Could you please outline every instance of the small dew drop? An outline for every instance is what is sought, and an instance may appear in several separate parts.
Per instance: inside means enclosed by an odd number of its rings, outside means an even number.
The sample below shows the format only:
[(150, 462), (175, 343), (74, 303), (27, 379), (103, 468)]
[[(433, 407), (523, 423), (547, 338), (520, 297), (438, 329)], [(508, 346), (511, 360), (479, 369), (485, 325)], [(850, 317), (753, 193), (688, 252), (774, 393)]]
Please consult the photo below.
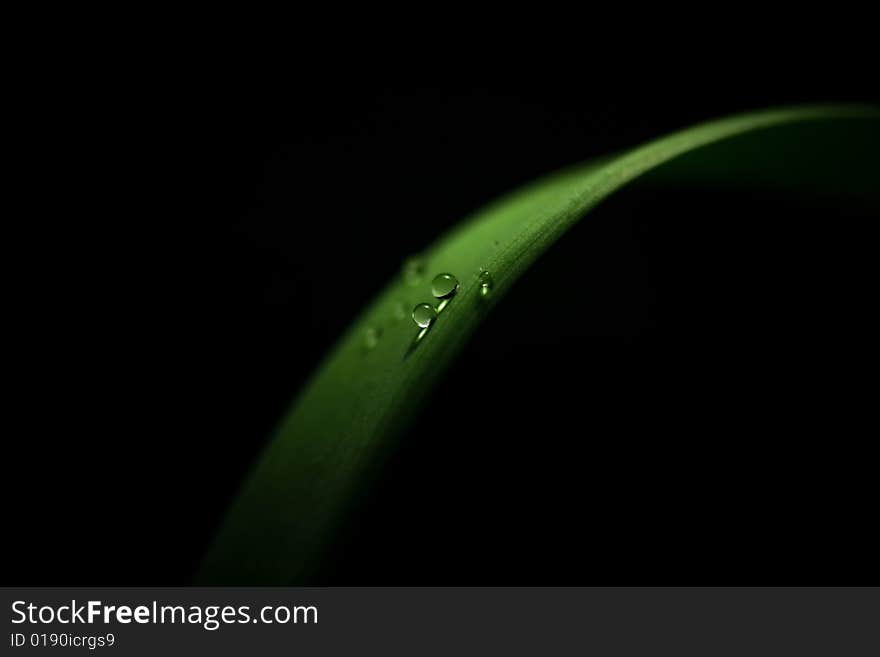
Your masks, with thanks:
[(423, 280), (426, 269), (425, 262), (423, 258), (416, 256), (412, 256), (405, 261), (403, 265), (402, 274), (405, 284), (412, 286), (418, 285)]
[(381, 329), (371, 327), (366, 330), (365, 335), (365, 345), (367, 349), (374, 349), (378, 345), (379, 339), (381, 335)]
[(490, 295), (494, 283), (492, 277), (488, 271), (482, 271), (479, 277), (479, 282), (480, 286), (479, 290), (482, 297), (486, 297)]
[(437, 317), (437, 312), (434, 307), (427, 303), (423, 303), (415, 306), (412, 312), (413, 321), (420, 327), (424, 329), (430, 327)]
[(432, 292), (434, 296), (440, 299), (447, 299), (452, 297), (457, 293), (459, 286), (459, 282), (457, 278), (451, 274), (447, 273), (441, 273), (434, 278), (432, 282)]

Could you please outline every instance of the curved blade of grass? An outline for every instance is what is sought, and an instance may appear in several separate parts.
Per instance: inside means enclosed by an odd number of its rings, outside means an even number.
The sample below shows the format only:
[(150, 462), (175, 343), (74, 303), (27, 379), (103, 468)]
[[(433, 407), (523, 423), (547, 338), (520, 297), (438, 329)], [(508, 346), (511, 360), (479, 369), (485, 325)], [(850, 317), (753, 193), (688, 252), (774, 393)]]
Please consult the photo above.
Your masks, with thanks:
[[(734, 143), (748, 135), (772, 135), (787, 126), (875, 124), (880, 115), (875, 108), (848, 106), (819, 106), (762, 111), (711, 122), (670, 135), (619, 155), (554, 174), (490, 205), (449, 233), (423, 254), (424, 276), (418, 282), (402, 278), (391, 281), (349, 329), (318, 370), (276, 432), (244, 485), (203, 565), (200, 580), (213, 583), (284, 584), (307, 581), (349, 505), (382, 464), (383, 452), (393, 446), (434, 382), (484, 316), (526, 270), (564, 232), (604, 198), (653, 169), (670, 171), (675, 180), (735, 179), (760, 166), (767, 155), (760, 141), (744, 142), (744, 151), (713, 157), (712, 144)], [(431, 279), (439, 272), (452, 272), (462, 283), (459, 291), (420, 341), (414, 341), (419, 331), (408, 316), (415, 303), (437, 303), (431, 292)], [(810, 168), (802, 165), (810, 150), (809, 129), (790, 137), (799, 140), (803, 157), (777, 168), (774, 183), (793, 176), (810, 178)], [(481, 294), (479, 276), (483, 270), (490, 272), (494, 285), (488, 297)], [(367, 348), (367, 334), (370, 330), (382, 332), (375, 346)], [(847, 128), (834, 133), (834, 139), (859, 139)], [(806, 180), (810, 185), (822, 185), (824, 180)]]

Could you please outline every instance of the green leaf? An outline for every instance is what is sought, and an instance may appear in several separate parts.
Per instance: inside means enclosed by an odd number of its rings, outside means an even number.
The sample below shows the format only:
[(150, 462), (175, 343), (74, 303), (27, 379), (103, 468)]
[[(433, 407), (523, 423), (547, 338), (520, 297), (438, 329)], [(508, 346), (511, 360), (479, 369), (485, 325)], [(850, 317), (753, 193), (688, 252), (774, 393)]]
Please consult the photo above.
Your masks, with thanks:
[[(852, 106), (816, 106), (763, 111), (714, 121), (673, 134), (626, 152), (551, 175), (495, 202), (463, 222), (422, 254), (423, 274), (417, 277), (418, 267), (391, 281), (351, 326), (308, 383), (247, 479), (204, 563), (199, 579), (211, 583), (275, 584), (302, 583), (314, 572), (353, 500), (363, 493), (435, 382), (483, 318), (543, 252), (606, 197), (640, 177), (659, 184), (727, 184), (783, 187), (875, 200), (878, 192), (875, 164), (879, 112), (875, 108)], [(430, 328), (422, 333), (409, 316), (415, 304), (439, 305), (431, 290), (432, 278), (443, 271), (453, 274), (461, 284)]]

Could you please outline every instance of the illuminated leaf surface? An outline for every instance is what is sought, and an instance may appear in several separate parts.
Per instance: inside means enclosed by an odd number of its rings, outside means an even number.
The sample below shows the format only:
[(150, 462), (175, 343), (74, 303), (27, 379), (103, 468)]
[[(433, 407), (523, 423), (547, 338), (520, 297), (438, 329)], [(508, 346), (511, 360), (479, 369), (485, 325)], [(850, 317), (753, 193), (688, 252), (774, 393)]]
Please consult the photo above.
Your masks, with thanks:
[[(546, 249), (607, 196), (645, 175), (653, 183), (784, 187), (856, 198), (877, 198), (877, 169), (850, 155), (876, 136), (880, 113), (868, 107), (818, 106), (757, 112), (711, 122), (682, 131), (631, 150), (551, 175), (507, 196), (477, 212), (405, 266), (357, 319), (317, 370), (282, 423), (246, 481), (204, 563), (200, 579), (209, 583), (275, 584), (302, 583), (313, 573), (350, 505), (375, 476), (435, 382), (483, 318)], [(431, 288), (434, 277), (443, 272), (454, 275), (460, 285), (427, 329), (417, 326), (410, 315), (417, 304), (441, 305)], [(453, 425), (451, 432), (467, 430)]]

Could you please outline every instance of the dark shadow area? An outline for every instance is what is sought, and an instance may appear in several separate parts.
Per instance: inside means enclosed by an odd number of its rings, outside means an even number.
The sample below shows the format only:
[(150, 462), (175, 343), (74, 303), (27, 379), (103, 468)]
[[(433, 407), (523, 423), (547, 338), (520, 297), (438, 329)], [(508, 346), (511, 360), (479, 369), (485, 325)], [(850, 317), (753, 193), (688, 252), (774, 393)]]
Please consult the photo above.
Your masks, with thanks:
[(612, 199), (556, 245), (493, 312), (439, 387), (373, 495), (359, 511), (316, 583), (537, 585), (596, 584), (822, 584), (873, 580), (871, 447), (865, 439), (869, 390), (858, 372), (870, 351), (871, 252), (864, 238), (877, 214), (797, 201), (779, 195), (685, 190), (664, 193), (641, 188)]

